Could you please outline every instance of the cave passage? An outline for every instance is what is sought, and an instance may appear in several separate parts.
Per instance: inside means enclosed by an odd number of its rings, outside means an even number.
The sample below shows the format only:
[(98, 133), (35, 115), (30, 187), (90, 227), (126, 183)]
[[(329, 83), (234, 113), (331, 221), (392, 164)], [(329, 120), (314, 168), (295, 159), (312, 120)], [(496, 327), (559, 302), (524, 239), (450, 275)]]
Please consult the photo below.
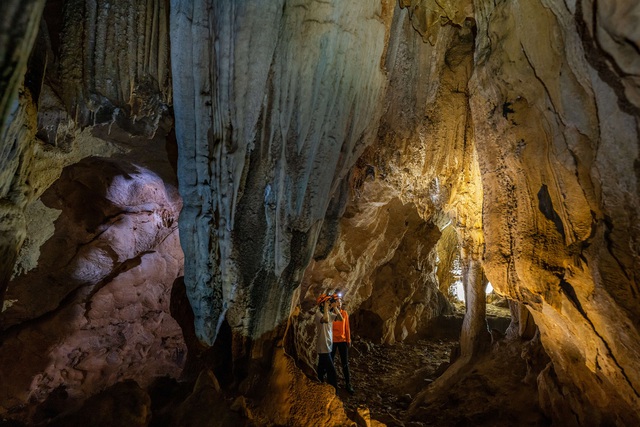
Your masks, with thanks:
[[(306, 0), (1, 0), (0, 9), (0, 426), (378, 426), (640, 426), (640, 174), (640, 1), (555, 1)], [(353, 395), (317, 382), (314, 317), (318, 295), (340, 287), (352, 324)]]

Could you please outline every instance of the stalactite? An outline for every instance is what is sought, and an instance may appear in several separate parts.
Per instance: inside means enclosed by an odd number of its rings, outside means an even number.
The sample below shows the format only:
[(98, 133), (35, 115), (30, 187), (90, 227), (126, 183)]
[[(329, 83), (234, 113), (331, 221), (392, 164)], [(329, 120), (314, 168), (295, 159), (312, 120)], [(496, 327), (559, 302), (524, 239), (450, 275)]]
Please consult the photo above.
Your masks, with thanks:
[[(318, 3), (294, 2), (215, 2), (209, 16), (200, 17), (199, 10), (207, 10), (203, 4), (175, 0), (172, 4), (172, 61), (176, 91), (195, 97), (196, 102), (180, 102), (175, 109), (178, 140), (183, 147), (181, 189), (186, 204), (181, 223), (187, 240), (185, 247), (194, 263), (186, 266), (185, 279), (192, 300), (197, 300), (196, 321), (201, 340), (211, 343), (215, 336), (215, 326), (229, 308), (230, 323), (243, 333), (258, 336), (280, 322), (289, 310), (289, 299), (311, 254), (331, 196), (372, 135), (372, 124), (380, 113), (379, 98), (386, 83), (379, 63), (384, 47), (385, 24), (377, 17), (380, 7), (379, 2), (367, 1), (355, 7), (341, 2)], [(276, 308), (252, 300), (254, 286), (264, 294), (279, 295)], [(261, 245), (247, 245), (242, 241), (259, 239), (251, 230), (256, 221), (269, 223), (272, 227), (257, 232), (264, 235)], [(263, 175), (244, 181), (247, 167), (262, 171)], [(263, 209), (263, 196), (268, 185), (272, 209)], [(250, 274), (240, 275), (237, 266), (240, 262)], [(216, 234), (208, 231), (211, 223), (216, 224)], [(250, 36), (258, 27), (262, 37)], [(197, 251), (199, 247), (208, 248), (208, 253)], [(198, 273), (205, 268), (210, 274)]]
[(98, 0), (75, 0), (66, 3), (61, 56), (61, 69), (65, 102), (68, 110), (76, 112), (80, 125), (92, 125), (94, 120), (100, 123), (109, 121), (115, 108), (119, 108), (122, 113), (122, 119), (128, 119), (132, 126), (139, 125), (148, 136), (152, 136), (157, 129), (160, 118), (168, 111), (172, 97), (171, 82), (169, 78), (168, 9), (168, 0), (154, 0), (146, 3), (136, 2), (111, 3)]

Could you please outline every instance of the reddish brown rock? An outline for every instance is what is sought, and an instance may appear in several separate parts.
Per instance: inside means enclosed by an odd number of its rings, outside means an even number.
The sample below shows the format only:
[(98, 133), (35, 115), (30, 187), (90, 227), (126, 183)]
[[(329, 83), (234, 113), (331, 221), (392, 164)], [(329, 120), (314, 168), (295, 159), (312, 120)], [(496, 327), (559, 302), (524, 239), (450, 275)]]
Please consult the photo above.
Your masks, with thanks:
[(123, 379), (134, 379), (144, 387), (157, 375), (179, 376), (185, 359), (185, 348), (181, 330), (169, 313), (170, 293), (174, 278), (181, 273), (183, 263), (176, 222), (180, 204), (176, 191), (148, 169), (112, 160), (90, 159), (69, 168), (42, 199), (53, 208), (63, 210), (55, 224), (55, 233), (41, 249), (38, 267), (12, 281), (8, 296), (13, 303), (2, 315), (4, 330), (0, 356), (6, 368), (0, 372), (2, 383), (2, 411), (30, 402), (42, 401), (54, 389), (63, 386), (72, 402), (81, 401), (101, 389)]

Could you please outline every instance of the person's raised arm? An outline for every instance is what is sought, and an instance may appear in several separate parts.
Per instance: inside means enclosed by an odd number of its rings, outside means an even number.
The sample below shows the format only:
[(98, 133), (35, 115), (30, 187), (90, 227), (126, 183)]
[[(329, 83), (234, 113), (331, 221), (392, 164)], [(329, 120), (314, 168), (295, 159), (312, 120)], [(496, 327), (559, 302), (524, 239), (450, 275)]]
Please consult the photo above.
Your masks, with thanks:
[(340, 310), (337, 307), (337, 305), (334, 305), (332, 308), (332, 310), (336, 316), (336, 321), (343, 321), (343, 317)]
[(329, 323), (329, 312), (330, 308), (329, 306), (329, 302), (328, 300), (323, 303), (323, 308), (324, 308), (323, 312), (323, 316), (321, 320), (321, 323)]

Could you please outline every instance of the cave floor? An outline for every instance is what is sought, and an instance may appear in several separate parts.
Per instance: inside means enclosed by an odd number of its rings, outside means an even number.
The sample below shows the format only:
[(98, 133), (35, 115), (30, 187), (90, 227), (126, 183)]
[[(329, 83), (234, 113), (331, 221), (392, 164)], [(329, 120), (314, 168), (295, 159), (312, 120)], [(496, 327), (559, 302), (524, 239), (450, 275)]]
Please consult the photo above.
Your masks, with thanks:
[(409, 420), (408, 413), (409, 406), (416, 395), (441, 375), (449, 364), (451, 350), (457, 346), (458, 340), (453, 338), (423, 339), (391, 345), (379, 345), (356, 338), (350, 352), (350, 370), (355, 394), (350, 396), (344, 388), (339, 358), (335, 363), (338, 374), (339, 394), (349, 414), (353, 416), (359, 406), (369, 407), (371, 418), (390, 426), (507, 426), (549, 426), (549, 421), (540, 410), (534, 372), (533, 380), (523, 381), (527, 374), (527, 362), (521, 357), (527, 346), (526, 342), (501, 340), (493, 344), (486, 354), (482, 355), (454, 382), (446, 388), (446, 392), (421, 405), (418, 411)]
[(457, 340), (450, 339), (420, 340), (410, 343), (404, 342), (393, 345), (378, 345), (365, 341), (356, 340), (350, 350), (350, 371), (355, 394), (351, 395), (345, 390), (340, 361), (336, 359), (336, 368), (338, 372), (339, 393), (349, 413), (355, 412), (359, 406), (365, 406), (369, 408), (372, 418), (391, 426), (400, 426), (404, 425), (401, 421), (404, 417), (413, 397), (435, 379), (442, 371), (443, 364), (448, 364), (451, 349), (457, 345)]
[(404, 425), (401, 421), (404, 417), (413, 397), (435, 379), (448, 363), (451, 349), (457, 345), (457, 340), (451, 339), (419, 340), (412, 342), (404, 342), (393, 345), (380, 345), (355, 339), (349, 353), (349, 364), (352, 384), (356, 392), (352, 396), (345, 390), (340, 359), (336, 360), (336, 368), (338, 372), (338, 394), (342, 399), (348, 412), (355, 412), (359, 406), (365, 406), (369, 408), (372, 418), (390, 426), (400, 426)]

